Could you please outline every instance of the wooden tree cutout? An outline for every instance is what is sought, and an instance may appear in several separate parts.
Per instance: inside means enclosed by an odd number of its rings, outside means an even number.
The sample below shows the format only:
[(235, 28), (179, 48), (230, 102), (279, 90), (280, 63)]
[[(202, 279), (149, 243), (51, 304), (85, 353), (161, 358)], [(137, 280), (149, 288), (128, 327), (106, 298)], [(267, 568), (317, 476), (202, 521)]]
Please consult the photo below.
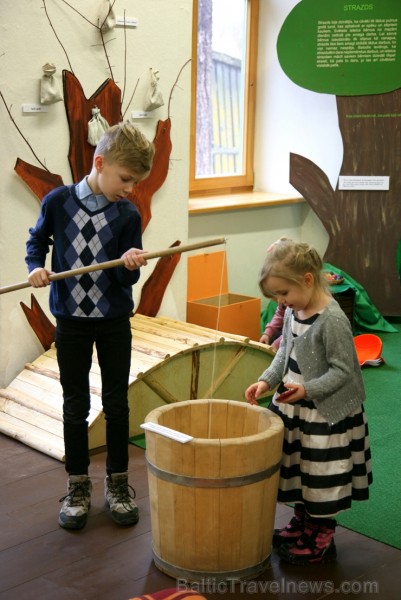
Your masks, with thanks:
[(401, 88), (392, 92), (377, 95), (337, 97), (338, 118), (344, 149), (344, 155), (340, 175), (353, 176), (390, 176), (390, 191), (353, 191), (333, 189), (326, 174), (313, 162), (297, 154), (290, 154), (290, 182), (306, 200), (322, 222), (329, 236), (329, 244), (323, 259), (345, 271), (363, 286), (378, 309), (386, 316), (401, 315), (401, 296), (400, 281), (397, 265), (397, 254), (401, 236), (401, 179), (399, 175), (401, 146)]
[[(93, 107), (97, 106), (109, 124), (114, 125), (123, 119), (121, 108), (122, 102), (121, 91), (115, 83), (102, 27), (113, 7), (115, 0), (111, 3), (102, 23), (92, 23), (82, 14), (65, 0), (63, 2), (98, 30), (111, 78), (106, 80), (87, 100), (84, 94), (82, 86), (74, 74), (68, 55), (58, 36), (47, 9), (46, 0), (42, 0), (45, 14), (53, 31), (65, 54), (71, 70), (63, 70), (63, 78), (64, 100), (70, 136), (70, 143), (68, 156), (73, 182), (78, 182), (91, 171), (94, 149), (88, 142), (88, 123), (91, 117)], [(138, 209), (142, 218), (142, 231), (145, 230), (151, 218), (151, 201), (154, 193), (163, 185), (168, 173), (170, 155), (172, 147), (171, 136), (170, 105), (173, 91), (184, 68), (190, 61), (186, 61), (181, 68), (170, 93), (168, 108), (168, 119), (158, 122), (154, 141), (155, 153), (152, 169), (147, 179), (139, 183), (128, 198)], [(35, 157), (43, 168), (36, 167), (18, 158), (15, 167), (16, 172), (40, 201), (49, 191), (63, 184), (62, 178), (58, 175), (51, 173), (45, 164), (38, 158), (29, 142), (22, 133), (14, 119), (1, 91), (0, 96), (12, 122), (29, 147)], [(179, 258), (159, 261), (148, 285), (142, 291), (141, 304), (150, 316), (153, 307), (160, 306), (164, 293)], [(32, 327), (43, 344), (48, 345), (49, 339), (44, 333), (47, 328), (50, 338), (55, 333), (36, 300), (32, 296), (32, 309), (21, 305)], [(133, 93), (124, 113), (124, 115), (133, 97)], [(124, 74), (123, 96), (126, 83)], [(152, 298), (147, 298), (147, 294), (151, 294)]]
[(16, 172), (40, 201), (49, 192), (56, 187), (63, 185), (62, 177), (28, 163), (19, 158), (18, 157), (14, 168)]
[(96, 105), (111, 126), (122, 120), (121, 111), (121, 92), (117, 85), (110, 79), (106, 80), (87, 100), (81, 85), (77, 78), (71, 72), (63, 70), (63, 78), (64, 100), (70, 136), (70, 143), (68, 157), (74, 183), (78, 183), (92, 168), (94, 149), (88, 142), (88, 123), (92, 115), (91, 110)]
[[(160, 289), (165, 290), (181, 257), (180, 253), (162, 258), (157, 262), (155, 269), (145, 283), (142, 289), (140, 301), (135, 313), (153, 317), (157, 315), (160, 308), (163, 296), (159, 293)], [(169, 247), (179, 246), (182, 243), (178, 240)]]
[[(120, 90), (111, 79), (104, 82), (89, 99), (86, 99), (81, 85), (72, 72), (63, 71), (64, 98), (70, 135), (69, 160), (73, 179), (76, 183), (90, 171), (92, 165), (94, 149), (87, 141), (88, 123), (93, 105), (98, 106), (106, 119), (111, 125), (121, 120), (120, 105)], [(141, 215), (143, 232), (151, 220), (151, 203), (153, 195), (163, 185), (168, 173), (169, 161), (172, 148), (171, 139), (171, 120), (169, 118), (158, 122), (154, 140), (155, 152), (152, 169), (148, 177), (137, 185), (127, 199), (136, 205)], [(156, 316), (159, 309), (167, 286), (181, 256), (176, 255), (172, 257), (166, 257), (159, 260), (148, 281), (144, 284), (137, 312), (149, 316)], [(18, 159), (15, 170), (41, 202), (46, 193), (55, 187), (63, 184), (62, 177)], [(34, 297), (32, 295), (32, 310), (20, 303), (32, 327), (46, 351), (54, 338), (54, 327), (47, 318)], [(181, 244), (176, 241), (172, 246)]]
[(170, 134), (171, 130), (171, 120), (169, 118), (164, 121), (159, 121), (157, 125), (156, 135), (153, 141), (155, 148), (155, 152), (152, 170), (148, 177), (137, 184), (131, 193), (128, 197), (137, 207), (141, 214), (142, 222), (142, 230), (145, 230), (151, 218), (151, 200), (154, 194), (163, 184), (167, 176), (169, 167), (169, 159), (172, 147)]
[(42, 345), (45, 351), (49, 349), (54, 341), (55, 331), (55, 327), (46, 316), (35, 297), (32, 293), (31, 296), (31, 306), (30, 308), (22, 302), (19, 303), (27, 319)]

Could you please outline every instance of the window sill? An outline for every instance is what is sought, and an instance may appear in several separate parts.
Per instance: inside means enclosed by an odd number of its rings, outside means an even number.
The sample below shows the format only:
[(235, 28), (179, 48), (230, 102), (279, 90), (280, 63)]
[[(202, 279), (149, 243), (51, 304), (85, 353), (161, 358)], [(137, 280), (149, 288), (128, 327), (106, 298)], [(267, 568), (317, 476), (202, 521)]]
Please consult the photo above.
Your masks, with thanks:
[(295, 204), (304, 202), (303, 198), (299, 196), (290, 196), (287, 194), (278, 194), (263, 192), (250, 192), (246, 193), (242, 193), (226, 195), (220, 195), (197, 197), (189, 198), (189, 214), (191, 215), (214, 212), (240, 210), (244, 209), (257, 208), (267, 206), (274, 206)]

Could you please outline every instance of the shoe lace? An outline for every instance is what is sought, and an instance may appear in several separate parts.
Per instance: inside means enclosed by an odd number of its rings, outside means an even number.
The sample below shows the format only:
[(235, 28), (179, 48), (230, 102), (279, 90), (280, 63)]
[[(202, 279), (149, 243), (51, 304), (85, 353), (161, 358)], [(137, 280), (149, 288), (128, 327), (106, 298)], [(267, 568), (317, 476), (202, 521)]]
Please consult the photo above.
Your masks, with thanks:
[[(131, 500), (134, 500), (136, 497), (136, 492), (134, 488), (126, 482), (117, 483), (109, 482), (109, 488), (111, 492), (116, 498), (118, 502), (122, 504), (125, 508), (129, 510), (132, 508), (131, 504)], [(129, 492), (131, 491), (133, 495)]]
[(68, 506), (79, 506), (83, 499), (87, 498), (89, 494), (87, 485), (83, 483), (76, 483), (71, 485), (71, 488), (67, 494), (61, 498), (60, 498), (59, 502), (63, 502), (68, 498)]

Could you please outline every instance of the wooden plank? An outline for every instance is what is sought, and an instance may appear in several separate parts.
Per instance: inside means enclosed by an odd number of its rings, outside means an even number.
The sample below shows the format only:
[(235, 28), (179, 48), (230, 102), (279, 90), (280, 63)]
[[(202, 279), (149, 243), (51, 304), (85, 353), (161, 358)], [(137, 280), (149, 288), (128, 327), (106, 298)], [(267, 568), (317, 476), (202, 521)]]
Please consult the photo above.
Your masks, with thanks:
[[(43, 367), (55, 374), (59, 377), (59, 369), (57, 359), (57, 355), (55, 347), (52, 347), (37, 358), (31, 363), (34, 367), (39, 367), (39, 369)], [(98, 364), (97, 355), (95, 350), (92, 359), (92, 366), (91, 364), (90, 374), (100, 374), (100, 368)]]
[(62, 412), (59, 405), (55, 406), (45, 402), (38, 400), (16, 388), (10, 387), (6, 389), (0, 389), (0, 400), (10, 400), (18, 403), (21, 405), (35, 410), (54, 419), (61, 419)]
[(213, 398), (216, 391), (230, 375), (239, 362), (245, 354), (246, 348), (242, 347), (237, 352), (220, 374), (216, 377), (214, 379), (210, 387), (204, 395), (207, 398)]
[(47, 405), (56, 409), (62, 406), (62, 395), (54, 393), (42, 388), (24, 381), (18, 377), (13, 380), (7, 388), (11, 393), (15, 390), (21, 392), (33, 400), (38, 400), (42, 402)]
[(158, 323), (162, 326), (168, 326), (176, 328), (179, 331), (191, 333), (198, 336), (206, 342), (208, 340), (215, 341), (217, 335), (219, 339), (223, 339), (224, 336), (218, 334), (222, 333), (215, 330), (177, 320), (166, 316), (157, 317)]
[(36, 372), (25, 369), (19, 373), (16, 378), (18, 380), (26, 383), (34, 387), (54, 393), (62, 394), (62, 390), (60, 382), (58, 381)]
[[(45, 389), (35, 386), (30, 385), (29, 382), (25, 382), (17, 378), (8, 386), (7, 390), (18, 390), (31, 397), (33, 401), (37, 400), (55, 408), (59, 407), (59, 410), (62, 411), (62, 406), (63, 402), (62, 395), (58, 395)], [(101, 399), (95, 395), (91, 395), (91, 406), (90, 419), (94, 418), (98, 411), (102, 409)]]
[(144, 374), (149, 370), (163, 362), (159, 358), (155, 357), (134, 351), (131, 356), (132, 357), (131, 364), (131, 370), (130, 375), (135, 379)]
[[(139, 353), (157, 359), (158, 362), (160, 362), (167, 358), (171, 355), (171, 348), (166, 349), (162, 349), (160, 343), (156, 340), (146, 340), (143, 338), (136, 340), (134, 348), (132, 352)], [(176, 352), (175, 348), (173, 353)]]
[(61, 412), (55, 419), (49, 416), (43, 412), (39, 411), (35, 406), (29, 407), (23, 405), (9, 398), (0, 397), (0, 411), (21, 421), (29, 425), (32, 425), (46, 431), (50, 431), (55, 435), (63, 438), (63, 425)]
[(175, 354), (189, 347), (188, 343), (172, 338), (165, 338), (157, 332), (147, 332), (143, 330), (138, 334), (134, 334), (134, 338), (133, 342), (135, 346), (141, 346), (154, 352), (158, 352), (159, 357), (162, 352), (169, 355)]
[(42, 429), (25, 423), (11, 416), (4, 413), (0, 413), (0, 431), (5, 434), (35, 449), (45, 453), (54, 458), (60, 460), (64, 460), (64, 443), (63, 439), (49, 432)]
[(152, 321), (148, 322), (135, 318), (133, 330), (135, 337), (140, 338), (142, 330), (164, 338), (177, 340), (185, 344), (189, 347), (196, 346), (205, 342), (205, 336), (201, 336), (196, 332), (186, 331), (180, 330), (173, 325), (157, 322), (153, 319)]
[(170, 392), (159, 382), (153, 378), (149, 375), (145, 375), (142, 379), (143, 383), (145, 383), (154, 392), (160, 397), (161, 401), (169, 404), (177, 402), (179, 399)]
[[(53, 380), (59, 382), (60, 378), (59, 370), (54, 370), (54, 365), (49, 364), (49, 359), (40, 362), (36, 361), (33, 363), (27, 363), (24, 370), (40, 375), (49, 379), (49, 381)], [(90, 379), (91, 389), (95, 394), (100, 395), (101, 383), (101, 379), (100, 370), (98, 367), (97, 372), (91, 369), (90, 374)]]
[(32, 363), (27, 363), (26, 367), (30, 364), (36, 367), (41, 368), (45, 368), (58, 377), (59, 377), (59, 369), (57, 359), (55, 353), (55, 351), (49, 350), (35, 359)]

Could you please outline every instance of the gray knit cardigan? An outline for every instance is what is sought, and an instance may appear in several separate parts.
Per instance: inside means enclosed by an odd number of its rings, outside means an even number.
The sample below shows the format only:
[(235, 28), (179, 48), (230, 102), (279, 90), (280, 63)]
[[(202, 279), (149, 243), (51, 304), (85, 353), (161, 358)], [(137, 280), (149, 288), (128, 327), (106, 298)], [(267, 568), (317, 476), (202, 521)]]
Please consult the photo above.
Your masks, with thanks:
[(326, 307), (306, 333), (298, 337), (294, 337), (291, 330), (291, 322), (292, 310), (287, 308), (284, 319), (283, 336), (280, 347), (270, 366), (264, 371), (258, 380), (267, 382), (272, 390), (279, 384), (286, 372), (291, 350), (295, 346), (297, 361), (304, 379), (307, 398), (313, 401), (318, 411), (328, 423), (335, 424), (360, 407), (365, 398), (365, 391), (360, 366), (357, 359), (350, 322), (335, 299), (331, 299)]

